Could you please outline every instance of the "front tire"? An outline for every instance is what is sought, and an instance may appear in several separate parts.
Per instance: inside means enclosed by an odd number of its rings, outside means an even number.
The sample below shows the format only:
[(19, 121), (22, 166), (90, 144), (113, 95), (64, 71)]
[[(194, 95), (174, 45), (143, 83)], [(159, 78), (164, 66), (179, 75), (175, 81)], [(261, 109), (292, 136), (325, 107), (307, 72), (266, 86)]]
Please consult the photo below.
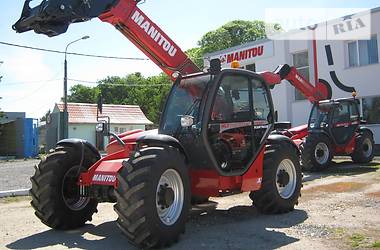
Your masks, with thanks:
[(351, 157), (354, 163), (368, 163), (372, 161), (374, 157), (374, 141), (372, 133), (371, 133), (367, 131), (364, 131), (358, 135), (355, 140), (355, 149)]
[(96, 209), (98, 201), (89, 197), (81, 197), (79, 193), (79, 187), (77, 183), (80, 173), (85, 171), (100, 158), (89, 150), (85, 149), (85, 157), (82, 166), (79, 166), (81, 160), (80, 153), (72, 147), (68, 146), (59, 146), (35, 167), (35, 175), (31, 177), (32, 187), (30, 191), (32, 198), (31, 204), (35, 211), (35, 215), (46, 225), (52, 228), (65, 230), (70, 229), (74, 229), (83, 226), (87, 221), (91, 221), (93, 213), (97, 211)]
[(185, 163), (184, 156), (174, 147), (149, 147), (143, 148), (136, 152), (129, 160), (124, 162), (122, 170), (118, 173), (118, 187), (116, 191), (117, 202), (114, 208), (118, 215), (117, 224), (131, 243), (141, 248), (161, 247), (168, 246), (177, 241), (180, 234), (184, 232), (186, 221), (190, 207), (190, 200), (191, 196), (189, 175)]
[(331, 140), (326, 136), (322, 134), (309, 134), (305, 139), (303, 143), (300, 145), (302, 170), (307, 171), (320, 171), (327, 168), (330, 164), (333, 157), (332, 146)]
[(302, 184), (302, 175), (297, 152), (292, 146), (281, 142), (280, 144), (267, 146), (264, 157), (263, 175), (262, 186), (260, 190), (251, 192), (249, 197), (252, 199), (253, 203), (261, 213), (270, 214), (274, 214), (285, 213), (294, 210), (294, 206), (298, 204), (298, 200)]

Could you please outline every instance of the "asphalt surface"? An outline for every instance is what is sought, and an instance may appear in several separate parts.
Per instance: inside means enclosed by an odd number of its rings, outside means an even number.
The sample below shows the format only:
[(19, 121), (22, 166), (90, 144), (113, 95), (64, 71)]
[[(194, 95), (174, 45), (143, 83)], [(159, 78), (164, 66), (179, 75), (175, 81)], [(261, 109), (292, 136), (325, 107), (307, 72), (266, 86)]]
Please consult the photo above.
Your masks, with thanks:
[(40, 160), (32, 159), (27, 160), (20, 160), (4, 161), (0, 161), (0, 192), (3, 191), (16, 190), (23, 189), (27, 189), (31, 188), (30, 178), (34, 173), (34, 166), (39, 163)]

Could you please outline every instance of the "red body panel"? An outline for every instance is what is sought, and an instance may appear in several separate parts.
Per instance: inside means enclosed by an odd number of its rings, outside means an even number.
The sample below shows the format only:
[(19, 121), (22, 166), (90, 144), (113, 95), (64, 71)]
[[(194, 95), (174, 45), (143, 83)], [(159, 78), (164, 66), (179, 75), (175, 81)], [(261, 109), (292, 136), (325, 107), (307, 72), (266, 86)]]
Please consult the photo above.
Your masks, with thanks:
[[(235, 192), (243, 192), (259, 190), (261, 186), (263, 170), (264, 147), (257, 158), (244, 175), (240, 176), (233, 176), (229, 177), (220, 175), (216, 170), (200, 170), (190, 169), (192, 194), (196, 195), (203, 196), (218, 196), (222, 193)], [(130, 152), (128, 144), (126, 144), (125, 149), (106, 156), (97, 162), (86, 172), (81, 174), (79, 184), (84, 186), (99, 185), (113, 186), (116, 189), (118, 184), (116, 177), (122, 166), (122, 162), (128, 159)], [(124, 140), (132, 144), (132, 138), (124, 139)], [(145, 131), (149, 133), (153, 131)], [(135, 133), (141, 135), (142, 133)]]
[(305, 138), (307, 135), (308, 137), (308, 126), (306, 123), (305, 125), (301, 125), (290, 129), (288, 130), (291, 134), (290, 139), (295, 140), (297, 140)]
[(244, 175), (240, 176), (230, 176), (232, 177), (220, 176), (216, 170), (199, 170), (191, 169), (190, 172), (191, 178), (192, 194), (200, 196), (218, 196), (222, 193), (236, 192), (243, 192), (259, 190), (261, 186), (263, 171), (263, 167), (264, 147), (257, 158)]
[(341, 146), (335, 145), (334, 150), (335, 155), (348, 155), (354, 152), (356, 144), (356, 139), (357, 133), (355, 133), (355, 134), (351, 139), (347, 145)]
[[(156, 129), (154, 130), (145, 131), (141, 130), (135, 130), (121, 134), (119, 136), (124, 143), (126, 144), (124, 149), (129, 151), (133, 151), (135, 147), (137, 138), (148, 134), (157, 134), (158, 130)], [(123, 150), (123, 146), (122, 146), (115, 140), (110, 140), (110, 142), (106, 147), (106, 149), (107, 155), (118, 152), (118, 151)]]
[(97, 161), (88, 171), (81, 174), (79, 180), (79, 184), (83, 186), (100, 185), (104, 185), (117, 187), (117, 181), (116, 176), (119, 171), (122, 167), (122, 162), (128, 158), (130, 151), (126, 149), (127, 150), (122, 150), (112, 154), (106, 156)]
[(171, 77), (173, 73), (177, 71), (183, 74), (187, 74), (200, 72), (200, 70), (176, 44), (153, 22), (136, 6), (137, 2), (134, 0), (120, 0), (118, 4), (112, 8), (109, 12), (103, 14), (99, 17), (102, 21), (107, 22), (113, 25), (122, 33), (148, 57), (166, 73)]

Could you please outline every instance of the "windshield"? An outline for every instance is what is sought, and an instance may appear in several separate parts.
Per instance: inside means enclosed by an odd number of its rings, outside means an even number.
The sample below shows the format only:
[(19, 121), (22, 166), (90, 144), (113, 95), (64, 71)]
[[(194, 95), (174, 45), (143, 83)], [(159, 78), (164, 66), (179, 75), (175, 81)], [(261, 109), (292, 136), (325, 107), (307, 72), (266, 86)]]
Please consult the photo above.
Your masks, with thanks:
[(194, 124), (198, 123), (199, 119), (199, 108), (203, 94), (207, 84), (210, 80), (210, 75), (203, 75), (199, 76), (187, 78), (182, 79), (180, 83), (175, 85), (172, 90), (166, 105), (164, 113), (161, 119), (160, 133), (162, 133), (170, 135), (174, 135), (181, 125), (180, 120), (183, 115), (190, 115), (194, 117)]
[(329, 113), (330, 109), (328, 108), (322, 108), (317, 105), (314, 105), (312, 110), (309, 123), (309, 127), (312, 128), (322, 128), (327, 127), (328, 123), (329, 116), (330, 112)]

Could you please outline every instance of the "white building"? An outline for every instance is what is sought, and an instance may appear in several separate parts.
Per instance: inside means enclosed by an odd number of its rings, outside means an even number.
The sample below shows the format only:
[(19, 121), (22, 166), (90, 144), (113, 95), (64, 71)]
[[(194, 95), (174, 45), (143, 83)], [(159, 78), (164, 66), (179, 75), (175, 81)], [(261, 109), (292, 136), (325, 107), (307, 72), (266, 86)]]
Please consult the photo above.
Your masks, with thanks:
[[(331, 85), (333, 94), (332, 98), (342, 98), (351, 96), (354, 87), (361, 102), (361, 112), (364, 119), (368, 121), (368, 125), (375, 135), (375, 142), (380, 145), (380, 66), (379, 62), (380, 46), (380, 8), (371, 9), (370, 15), (371, 19), (370, 40), (261, 40), (205, 55), (205, 65), (210, 59), (221, 58), (222, 67), (230, 67), (232, 60), (238, 60), (244, 68), (258, 72), (265, 71), (273, 71), (278, 65), (288, 64), (296, 67), (304, 77), (314, 84), (317, 79), (324, 79)], [(280, 121), (291, 121), (293, 126), (307, 123), (310, 110), (312, 105), (285, 80), (283, 83), (275, 87), (272, 93), (275, 108), (278, 112)], [(349, 21), (355, 22), (355, 20), (345, 20), (348, 18), (340, 18), (342, 27)], [(338, 79), (333, 79), (335, 74)]]
[[(68, 111), (69, 117), (68, 121), (69, 125), (68, 130), (68, 138), (77, 138), (84, 139), (94, 145), (99, 149), (103, 149), (108, 142), (108, 139), (96, 132), (95, 127), (97, 123), (97, 104), (81, 103), (68, 103)], [(139, 129), (145, 130), (145, 126), (153, 124), (152, 122), (148, 120), (138, 105), (118, 105), (104, 104), (102, 116), (108, 116), (110, 119), (110, 131), (119, 134), (132, 130)], [(59, 116), (63, 113), (64, 103), (60, 103), (55, 105), (55, 106), (48, 122), (47, 137), (48, 144), (48, 149), (55, 147), (55, 143), (59, 140), (59, 136), (61, 132)], [(54, 117), (58, 117), (55, 120)]]

